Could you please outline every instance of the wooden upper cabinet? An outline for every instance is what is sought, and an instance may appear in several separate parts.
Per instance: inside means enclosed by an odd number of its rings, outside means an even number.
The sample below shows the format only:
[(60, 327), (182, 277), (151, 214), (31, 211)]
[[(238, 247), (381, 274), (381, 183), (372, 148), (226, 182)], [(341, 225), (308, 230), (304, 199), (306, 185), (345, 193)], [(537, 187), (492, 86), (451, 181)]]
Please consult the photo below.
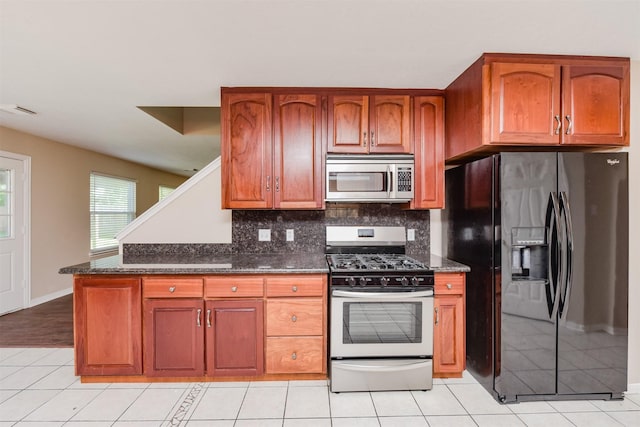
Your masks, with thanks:
[(446, 161), (453, 163), (499, 151), (532, 147), (564, 147), (576, 150), (619, 147), (629, 145), (629, 102), (630, 97), (629, 58), (545, 55), (485, 54), (445, 89), (447, 111), (446, 120)]
[(268, 93), (232, 93), (228, 94), (223, 92), (222, 97), (221, 121), (222, 131), (221, 148), (222, 208), (269, 208), (273, 207), (272, 145), (272, 95)]
[(334, 153), (411, 153), (412, 149), (410, 123), (411, 125), (411, 97), (407, 95), (334, 95), (329, 97), (329, 139), (327, 151)]
[(444, 207), (444, 101), (442, 96), (416, 96), (414, 100), (414, 133), (415, 145), (414, 149), (415, 155), (415, 182), (414, 198), (410, 205), (411, 209), (440, 209)]
[(377, 95), (371, 97), (370, 106), (370, 118), (369, 127), (370, 131), (369, 152), (374, 153), (411, 153), (412, 151), (410, 124), (411, 124), (411, 97), (407, 95)]
[(281, 209), (315, 209), (322, 208), (324, 202), (323, 195), (323, 155), (322, 134), (324, 118), (322, 102), (322, 97), (318, 95), (288, 95), (276, 95), (274, 113), (274, 185), (272, 190), (274, 197), (274, 207)]
[(621, 65), (599, 66), (593, 65), (587, 66), (573, 65), (563, 67), (563, 114), (565, 121), (565, 126), (563, 134), (563, 142), (567, 144), (629, 145), (630, 104), (629, 66)]
[(491, 67), (491, 88), (490, 143), (543, 144), (559, 144), (559, 135), (555, 131), (561, 127), (560, 105), (561, 97), (560, 91), (561, 82), (559, 65), (547, 64), (493, 63)]

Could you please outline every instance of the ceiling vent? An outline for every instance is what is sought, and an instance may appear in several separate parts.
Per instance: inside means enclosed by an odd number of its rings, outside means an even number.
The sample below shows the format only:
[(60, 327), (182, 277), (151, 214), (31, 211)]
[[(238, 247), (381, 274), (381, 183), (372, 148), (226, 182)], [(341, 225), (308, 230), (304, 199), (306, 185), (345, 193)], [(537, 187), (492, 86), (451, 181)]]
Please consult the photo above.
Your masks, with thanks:
[(37, 113), (33, 111), (19, 106), (15, 104), (0, 104), (0, 110), (13, 114), (26, 115), (33, 115), (37, 114)]

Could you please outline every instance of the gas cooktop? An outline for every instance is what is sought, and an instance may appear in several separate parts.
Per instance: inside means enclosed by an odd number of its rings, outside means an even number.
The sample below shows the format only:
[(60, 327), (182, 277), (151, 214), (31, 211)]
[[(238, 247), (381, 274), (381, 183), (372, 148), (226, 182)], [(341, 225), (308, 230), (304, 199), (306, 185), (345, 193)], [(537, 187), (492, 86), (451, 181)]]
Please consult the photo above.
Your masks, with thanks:
[(368, 271), (374, 271), (378, 272), (383, 270), (391, 272), (412, 272), (422, 270), (429, 270), (426, 265), (404, 254), (332, 254), (328, 256), (329, 268), (334, 272), (346, 272), (355, 271), (359, 272)]

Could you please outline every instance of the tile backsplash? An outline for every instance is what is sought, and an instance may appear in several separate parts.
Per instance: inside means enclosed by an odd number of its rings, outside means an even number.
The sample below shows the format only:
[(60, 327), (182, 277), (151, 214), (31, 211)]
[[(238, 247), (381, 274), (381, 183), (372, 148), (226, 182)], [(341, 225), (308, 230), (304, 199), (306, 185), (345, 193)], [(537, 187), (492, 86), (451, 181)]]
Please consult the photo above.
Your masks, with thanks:
[[(403, 226), (408, 229), (415, 229), (415, 241), (407, 241), (407, 251), (428, 253), (430, 241), (429, 210), (403, 210), (400, 205), (390, 204), (338, 204), (328, 203), (325, 211), (285, 211), (233, 210), (232, 215), (232, 237), (234, 253), (316, 253), (325, 251), (325, 226), (330, 225)], [(258, 229), (271, 229), (271, 241), (258, 241)], [(293, 229), (294, 241), (286, 241), (286, 229)]]

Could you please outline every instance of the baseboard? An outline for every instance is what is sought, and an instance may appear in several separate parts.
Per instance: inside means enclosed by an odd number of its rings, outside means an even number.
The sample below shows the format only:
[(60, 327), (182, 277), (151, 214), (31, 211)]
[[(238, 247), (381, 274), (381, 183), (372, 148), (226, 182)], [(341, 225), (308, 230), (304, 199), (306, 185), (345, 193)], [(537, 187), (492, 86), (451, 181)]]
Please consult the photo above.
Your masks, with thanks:
[(633, 384), (628, 384), (628, 389), (626, 393), (631, 394), (640, 394), (640, 383), (631, 383)]
[(39, 305), (70, 294), (73, 292), (73, 288), (68, 288), (62, 290), (39, 297), (31, 300), (29, 306), (29, 308)]

